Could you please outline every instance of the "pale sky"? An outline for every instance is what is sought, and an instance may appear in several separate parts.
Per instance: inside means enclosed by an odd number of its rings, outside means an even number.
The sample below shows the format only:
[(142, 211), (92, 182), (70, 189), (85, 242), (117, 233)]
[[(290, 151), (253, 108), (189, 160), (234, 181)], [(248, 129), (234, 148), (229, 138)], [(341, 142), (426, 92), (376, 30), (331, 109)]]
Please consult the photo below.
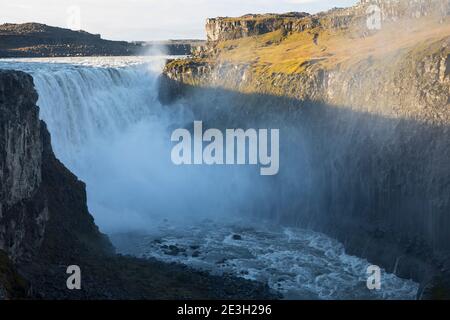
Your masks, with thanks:
[(294, 11), (302, 11), (313, 13), (329, 9), (333, 7), (344, 7), (354, 5), (358, 0), (203, 0), (0, 0), (0, 24), (7, 23), (37, 22), (55, 26), (76, 29), (81, 29), (93, 33), (100, 33), (104, 39), (121, 40), (153, 40), (195, 38), (200, 39), (205, 38), (204, 27), (206, 18), (221, 16), (239, 16), (249, 13), (280, 13)]

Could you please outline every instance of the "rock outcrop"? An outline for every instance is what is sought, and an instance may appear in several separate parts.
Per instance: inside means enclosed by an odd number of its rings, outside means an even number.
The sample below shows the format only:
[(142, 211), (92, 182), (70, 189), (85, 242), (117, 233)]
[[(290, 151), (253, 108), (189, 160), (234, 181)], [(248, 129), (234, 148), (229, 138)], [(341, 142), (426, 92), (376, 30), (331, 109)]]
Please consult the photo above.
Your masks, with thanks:
[(41, 134), (41, 125), (36, 107), (37, 95), (33, 88), (32, 78), (24, 73), (0, 71), (0, 76), (2, 80), (0, 84), (0, 110), (1, 114), (0, 123), (0, 175), (1, 179), (0, 208), (0, 250), (6, 250), (10, 257), (14, 260), (38, 248), (43, 239), (44, 227), (48, 213), (45, 207), (35, 207), (27, 212), (27, 201), (35, 196), (42, 181), (42, 162), (43, 144)]
[(18, 274), (13, 264), (9, 258), (6, 253), (0, 250), (0, 300), (13, 299), (22, 299), (27, 297), (29, 287), (27, 282)]
[(410, 18), (418, 18), (436, 14), (444, 16), (449, 14), (450, 4), (448, 0), (403, 0), (399, 1), (393, 0), (360, 0), (359, 6), (365, 9), (369, 6), (374, 5), (380, 8), (380, 12), (382, 15), (382, 20), (386, 21), (390, 20), (395, 21), (401, 18), (409, 17)]
[(282, 30), (285, 33), (300, 32), (321, 26), (326, 28), (341, 29), (345, 29), (353, 25), (367, 28), (367, 16), (372, 15), (375, 19), (379, 13), (380, 22), (393, 21), (407, 17), (414, 18), (418, 18), (439, 13), (444, 16), (449, 14), (450, 10), (450, 4), (448, 0), (403, 0), (399, 1), (381, 0), (362, 0), (356, 6), (349, 8), (335, 8), (327, 12), (323, 12), (312, 15), (302, 12), (294, 12), (283, 14), (251, 14), (236, 18), (228, 17), (220, 17), (207, 19), (206, 24), (206, 31), (207, 41), (212, 42), (230, 40), (260, 35), (278, 30)]
[(0, 155), (0, 174), (2, 191), (0, 200), (0, 250), (4, 251), (12, 262), (29, 268), (33, 267), (28, 262), (38, 259), (48, 258), (48, 262), (59, 259), (61, 255), (72, 256), (78, 251), (92, 252), (96, 251), (106, 254), (112, 248), (105, 236), (99, 232), (87, 210), (86, 201), (85, 186), (56, 159), (51, 148), (50, 137), (45, 125), (39, 118), (39, 110), (36, 106), (37, 96), (31, 76), (22, 72), (0, 70)]

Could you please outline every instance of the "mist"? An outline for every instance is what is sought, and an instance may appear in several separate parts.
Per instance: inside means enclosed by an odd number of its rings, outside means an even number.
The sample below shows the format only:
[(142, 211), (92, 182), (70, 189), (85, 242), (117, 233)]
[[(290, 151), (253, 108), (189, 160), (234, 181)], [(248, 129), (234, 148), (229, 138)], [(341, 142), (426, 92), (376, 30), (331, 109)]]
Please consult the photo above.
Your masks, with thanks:
[[(192, 130), (194, 120), (201, 120), (201, 115), (196, 114), (194, 106), (185, 101), (180, 101), (170, 106), (162, 105), (158, 98), (158, 80), (165, 61), (159, 54), (145, 63), (133, 66), (120, 67), (81, 65), (77, 66), (61, 64), (36, 68), (35, 64), (29, 63), (26, 68), (32, 73), (39, 96), (38, 104), (41, 109), (41, 117), (45, 120), (52, 135), (52, 145), (58, 158), (86, 184), (89, 209), (102, 231), (109, 233), (133, 231), (148, 231), (158, 227), (158, 223), (184, 224), (207, 219), (223, 223), (227, 221), (242, 220), (272, 210), (273, 188), (270, 184), (277, 178), (260, 176), (259, 167), (254, 165), (178, 166), (171, 161), (171, 151), (175, 143), (170, 138), (174, 128), (185, 128)], [(230, 128), (253, 128), (250, 124), (241, 126), (229, 122)], [(208, 117), (213, 117), (219, 113), (210, 112)], [(153, 48), (152, 53), (157, 52), (158, 48)], [(204, 99), (211, 99), (205, 94)], [(206, 122), (204, 130), (209, 127)]]

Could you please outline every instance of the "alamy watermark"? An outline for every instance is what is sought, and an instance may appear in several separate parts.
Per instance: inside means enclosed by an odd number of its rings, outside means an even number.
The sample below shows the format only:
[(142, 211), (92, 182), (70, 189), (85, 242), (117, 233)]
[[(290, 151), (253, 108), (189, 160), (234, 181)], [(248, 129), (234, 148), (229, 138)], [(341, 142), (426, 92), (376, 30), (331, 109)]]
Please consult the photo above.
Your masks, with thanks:
[(68, 7), (66, 11), (67, 15), (66, 24), (67, 28), (72, 30), (76, 30), (78, 31), (82, 29), (81, 13), (81, 9), (80, 6), (76, 5), (71, 5), (73, 6)]
[(69, 290), (81, 290), (81, 268), (77, 265), (71, 265), (67, 267), (66, 273), (70, 275), (67, 279), (66, 281), (66, 285)]
[(171, 157), (172, 162), (176, 165), (246, 165), (260, 165), (260, 175), (276, 175), (279, 170), (279, 129), (226, 129), (224, 135), (220, 129), (211, 128), (203, 132), (203, 125), (202, 121), (194, 121), (193, 138), (189, 130), (182, 128), (176, 129), (171, 136), (171, 141), (178, 143), (172, 148)]
[(375, 265), (369, 265), (366, 271), (368, 276), (367, 278), (366, 285), (369, 290), (380, 290), (381, 288), (381, 269), (379, 266)]
[(375, 4), (371, 4), (371, 5), (367, 7), (366, 12), (367, 16), (366, 21), (367, 28), (370, 30), (379, 30), (381, 29), (382, 19), (382, 12), (379, 6)]

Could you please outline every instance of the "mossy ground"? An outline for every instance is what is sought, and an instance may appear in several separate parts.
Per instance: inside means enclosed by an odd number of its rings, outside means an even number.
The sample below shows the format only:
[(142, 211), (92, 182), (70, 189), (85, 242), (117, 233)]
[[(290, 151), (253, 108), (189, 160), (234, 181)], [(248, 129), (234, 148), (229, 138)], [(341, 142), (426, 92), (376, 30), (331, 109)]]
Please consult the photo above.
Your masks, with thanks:
[(360, 34), (357, 28), (346, 30), (323, 29), (319, 27), (303, 32), (299, 32), (286, 35), (280, 30), (259, 36), (225, 41), (218, 44), (219, 53), (218, 60), (237, 63), (250, 63), (258, 71), (264, 71), (290, 74), (303, 72), (307, 66), (317, 65), (328, 70), (340, 64), (351, 64), (370, 57), (377, 59), (396, 52), (414, 47), (419, 43), (426, 45), (450, 37), (450, 23), (441, 23), (431, 19), (415, 22), (410, 21), (399, 24), (386, 25), (381, 32), (364, 35)]

